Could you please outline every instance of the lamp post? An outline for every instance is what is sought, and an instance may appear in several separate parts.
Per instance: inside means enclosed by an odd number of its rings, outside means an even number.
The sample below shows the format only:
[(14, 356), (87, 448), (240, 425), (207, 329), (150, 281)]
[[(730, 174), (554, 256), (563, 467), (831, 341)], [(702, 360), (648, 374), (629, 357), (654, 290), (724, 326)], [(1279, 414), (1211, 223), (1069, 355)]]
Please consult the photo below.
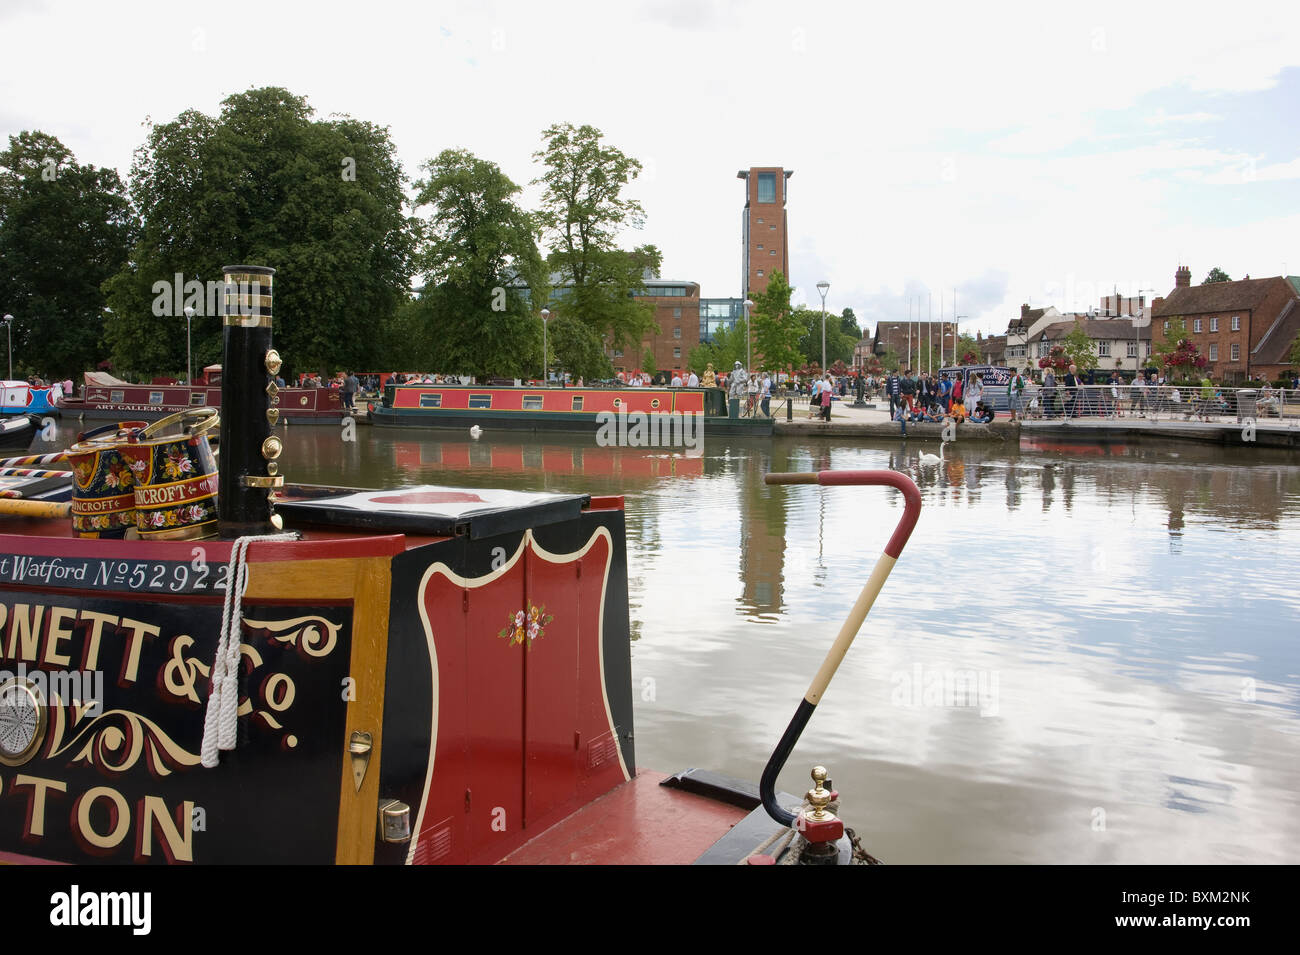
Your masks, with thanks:
[(547, 386), (547, 324), (550, 313), (549, 309), (543, 308), (540, 313), (543, 323), (543, 353), (542, 357), (543, 373), (543, 386)]
[(12, 344), (11, 329), (14, 318), (11, 314), (6, 314), (2, 317), (7, 329), (8, 349), (8, 379), (13, 380), (12, 363)]
[(192, 348), (191, 323), (196, 311), (192, 305), (186, 305), (183, 310), (187, 321), (187, 374), (186, 385), (192, 387), (193, 383), (192, 364)]
[(829, 283), (824, 280), (817, 283), (816, 287), (821, 295), (822, 303), (822, 371), (824, 375), (826, 371), (826, 318), (825, 303), (827, 292), (829, 288)]
[(750, 331), (750, 310), (755, 304), (751, 299), (746, 298), (743, 304), (745, 317), (747, 336), (747, 366), (746, 371), (749, 372), (752, 367), (752, 347)]
[[(1132, 317), (1135, 335), (1135, 381), (1141, 370), (1141, 362), (1140, 347), (1139, 328), (1147, 325), (1145, 313), (1145, 307), (1142, 308), (1143, 313), (1140, 317), (1143, 323), (1139, 325), (1139, 317)], [(1139, 303), (1142, 307), (1144, 297), (1143, 293), (1156, 291), (1154, 289), (1139, 289)]]

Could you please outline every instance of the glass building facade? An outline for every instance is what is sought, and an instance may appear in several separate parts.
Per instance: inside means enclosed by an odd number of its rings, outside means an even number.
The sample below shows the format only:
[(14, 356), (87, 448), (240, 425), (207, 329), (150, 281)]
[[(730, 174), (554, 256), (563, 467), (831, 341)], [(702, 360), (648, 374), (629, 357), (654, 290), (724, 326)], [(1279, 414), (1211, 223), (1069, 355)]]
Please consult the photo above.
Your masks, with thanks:
[(714, 335), (719, 328), (733, 328), (744, 317), (743, 298), (700, 298), (700, 313), (699, 336), (701, 343), (712, 344)]

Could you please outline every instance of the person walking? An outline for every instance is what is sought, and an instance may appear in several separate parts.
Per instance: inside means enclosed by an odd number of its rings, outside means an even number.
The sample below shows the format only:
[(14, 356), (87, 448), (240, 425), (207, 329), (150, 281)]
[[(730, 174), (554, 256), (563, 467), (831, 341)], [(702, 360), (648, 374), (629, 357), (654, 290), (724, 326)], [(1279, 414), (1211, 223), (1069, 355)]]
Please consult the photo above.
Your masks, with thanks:
[(1070, 364), (1064, 380), (1065, 390), (1065, 420), (1067, 424), (1069, 419), (1075, 416), (1079, 399), (1079, 390), (1081, 383), (1077, 371), (1077, 365)]
[(763, 417), (770, 417), (771, 381), (768, 374), (764, 373), (762, 379), (760, 388), (761, 402), (761, 409)]
[(828, 423), (831, 419), (831, 410), (834, 393), (833, 383), (829, 374), (826, 375), (824, 384), (820, 395), (822, 403), (822, 418)]
[(359, 382), (356, 376), (350, 370), (346, 372), (341, 389), (341, 394), (344, 408), (351, 410), (355, 410), (354, 405), (354, 400), (355, 396), (359, 390)]
[(1007, 392), (1008, 396), (1008, 407), (1011, 422), (1016, 422), (1018, 414), (1023, 419), (1022, 397), (1025, 386), (1025, 380), (1018, 370), (1013, 369)]
[(1053, 369), (1049, 366), (1045, 369), (1042, 388), (1042, 405), (1043, 415), (1046, 419), (1055, 417), (1055, 400), (1057, 385)]
[(888, 394), (891, 420), (897, 417), (897, 413), (901, 398), (900, 385), (900, 378), (896, 370), (890, 373), (886, 381), (886, 390)]

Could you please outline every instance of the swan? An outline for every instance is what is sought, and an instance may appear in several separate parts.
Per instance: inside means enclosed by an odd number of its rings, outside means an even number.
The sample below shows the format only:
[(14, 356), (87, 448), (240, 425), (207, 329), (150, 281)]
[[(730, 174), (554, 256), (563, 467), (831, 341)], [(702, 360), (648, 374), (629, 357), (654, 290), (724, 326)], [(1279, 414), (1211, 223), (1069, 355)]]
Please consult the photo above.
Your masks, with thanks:
[(477, 440), (480, 438), (483, 432), (480, 426), (475, 425), (471, 427), (469, 432), (472, 439)]
[(941, 442), (940, 454), (937, 456), (930, 453), (922, 453), (919, 458), (919, 462), (924, 465), (935, 465), (943, 463), (943, 456), (946, 442)]

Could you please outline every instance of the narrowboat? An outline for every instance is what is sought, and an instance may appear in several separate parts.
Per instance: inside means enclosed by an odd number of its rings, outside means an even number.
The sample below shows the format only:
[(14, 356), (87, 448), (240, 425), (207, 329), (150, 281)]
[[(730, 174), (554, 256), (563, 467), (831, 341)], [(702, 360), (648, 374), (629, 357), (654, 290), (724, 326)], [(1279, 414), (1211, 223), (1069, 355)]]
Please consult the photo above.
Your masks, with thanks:
[(29, 447), (39, 429), (41, 419), (33, 415), (16, 415), (0, 419), (0, 449), (7, 450), (24, 449)]
[[(258, 266), (226, 267), (222, 450), (219, 470), (205, 449), (214, 408), (188, 409), (165, 421), (124, 423), (88, 435), (68, 452), (72, 468), (60, 501), (45, 485), (0, 506), (0, 859), (11, 862), (183, 864), (258, 863), (874, 863), (838, 815), (839, 799), (826, 769), (814, 766), (804, 797), (777, 792), (775, 779), (916, 522), (921, 498), (909, 478), (889, 471), (767, 476), (768, 483), (885, 484), (904, 492), (905, 514), (756, 786), (693, 769), (667, 776), (638, 767), (634, 743), (625, 523), (622, 497), (429, 487), (371, 490), (287, 485), (273, 401), (280, 358), (271, 345), (272, 269)], [(68, 516), (130, 492), (138, 513), (108, 526), (69, 523)], [(215, 496), (216, 522), (203, 506)]]
[(0, 381), (0, 398), (3, 402), (0, 412), (5, 415), (22, 414), (58, 414), (61, 401), (64, 397), (63, 386), (58, 383), (38, 388), (32, 387), (28, 382), (15, 380)]
[(484, 428), (531, 431), (556, 431), (591, 434), (625, 416), (634, 426), (641, 425), (648, 436), (701, 425), (706, 435), (771, 436), (773, 423), (770, 417), (729, 417), (726, 392), (719, 388), (621, 387), (552, 388), (521, 386), (411, 383), (400, 385), (386, 383), (381, 403), (370, 408), (369, 417), (375, 426), (455, 429)]
[[(102, 373), (85, 372), (83, 396), (63, 396), (57, 406), (66, 414), (89, 419), (117, 420), (130, 418), (153, 421), (193, 408), (222, 406), (221, 365), (207, 367), (203, 376), (192, 385), (174, 384), (132, 384)], [(339, 424), (345, 414), (338, 390), (329, 388), (286, 388), (278, 389), (280, 419), (296, 424)]]

